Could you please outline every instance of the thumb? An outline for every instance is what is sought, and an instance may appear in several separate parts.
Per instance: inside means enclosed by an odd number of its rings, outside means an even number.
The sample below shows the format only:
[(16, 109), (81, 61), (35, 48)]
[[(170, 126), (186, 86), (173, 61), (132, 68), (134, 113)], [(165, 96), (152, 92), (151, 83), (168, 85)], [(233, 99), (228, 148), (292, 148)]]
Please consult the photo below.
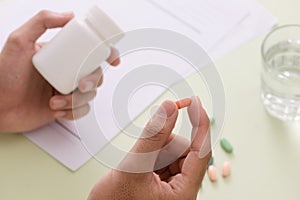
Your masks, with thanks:
[(165, 101), (159, 108), (151, 119), (147, 124), (143, 131), (142, 135), (137, 141), (131, 150), (120, 164), (119, 169), (123, 171), (134, 173), (142, 173), (153, 172), (155, 163), (160, 150), (166, 143), (175, 125), (178, 114), (178, 110), (176, 104), (171, 101)]
[(61, 13), (57, 13), (45, 10), (41, 11), (32, 18), (18, 29), (14, 33), (18, 36), (22, 36), (23, 40), (28, 42), (35, 43), (35, 42), (47, 29), (52, 28), (62, 27), (74, 17), (74, 14), (71, 12)]

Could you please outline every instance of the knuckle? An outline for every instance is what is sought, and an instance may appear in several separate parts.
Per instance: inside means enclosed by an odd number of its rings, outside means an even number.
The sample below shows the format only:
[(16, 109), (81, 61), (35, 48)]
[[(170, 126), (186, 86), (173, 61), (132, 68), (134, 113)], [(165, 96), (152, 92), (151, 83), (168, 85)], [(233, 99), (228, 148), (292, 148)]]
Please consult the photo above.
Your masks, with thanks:
[(49, 18), (49, 17), (51, 14), (52, 13), (48, 10), (41, 10), (37, 15), (38, 18), (42, 20)]
[(147, 138), (155, 136), (162, 130), (162, 127), (157, 124), (149, 122), (145, 127), (145, 130), (143, 134), (143, 137)]
[(21, 32), (20, 34), (19, 31), (15, 31), (11, 33), (8, 38), (8, 42), (13, 44), (19, 47), (22, 47), (24, 42)]
[(144, 136), (152, 137), (153, 136), (157, 134), (158, 132), (159, 134), (160, 128), (157, 124), (148, 123), (145, 128), (145, 132)]

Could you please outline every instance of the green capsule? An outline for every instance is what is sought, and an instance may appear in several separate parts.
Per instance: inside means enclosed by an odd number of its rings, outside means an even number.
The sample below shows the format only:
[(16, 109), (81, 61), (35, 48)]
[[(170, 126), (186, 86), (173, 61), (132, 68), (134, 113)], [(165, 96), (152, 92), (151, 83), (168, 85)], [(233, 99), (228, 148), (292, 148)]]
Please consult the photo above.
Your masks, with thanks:
[(229, 143), (227, 139), (223, 138), (220, 140), (220, 144), (224, 151), (228, 153), (232, 153), (233, 151), (233, 146)]
[(210, 117), (209, 120), (210, 120), (210, 124), (211, 126), (214, 125), (215, 121), (216, 120), (212, 117)]

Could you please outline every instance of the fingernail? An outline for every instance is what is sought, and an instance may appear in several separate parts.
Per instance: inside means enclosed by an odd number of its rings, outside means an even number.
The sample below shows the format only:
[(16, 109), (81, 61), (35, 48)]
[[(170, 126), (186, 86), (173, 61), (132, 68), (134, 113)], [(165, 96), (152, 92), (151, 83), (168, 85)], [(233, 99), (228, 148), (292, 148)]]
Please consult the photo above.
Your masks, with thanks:
[[(149, 127), (151, 127), (151, 131), (149, 131), (147, 137), (151, 137), (155, 135), (161, 131), (164, 127), (167, 120), (170, 116), (172, 116), (176, 109), (175, 110), (176, 106), (175, 103), (171, 101), (167, 101), (162, 104), (151, 118), (150, 120)], [(145, 138), (144, 136), (143, 138)]]
[(162, 105), (159, 107), (158, 108), (154, 114), (153, 117), (167, 118), (167, 114), (165, 109)]
[(61, 13), (61, 15), (68, 16), (74, 16), (74, 13), (72, 11), (69, 11)]
[(83, 90), (82, 88), (82, 92), (88, 92), (94, 89), (95, 88), (95, 84), (91, 81), (87, 81), (84, 85)]
[(54, 100), (53, 103), (52, 108), (55, 109), (59, 109), (64, 108), (67, 104), (68, 103), (64, 100), (60, 99), (58, 100)]
[(64, 111), (59, 111), (55, 113), (54, 116), (56, 118), (61, 118), (65, 116), (66, 116), (66, 112)]
[(174, 102), (168, 101), (167, 101), (163, 103), (159, 108), (155, 114), (156, 115), (162, 117), (168, 117), (172, 116), (175, 111), (176, 104), (175, 106)]

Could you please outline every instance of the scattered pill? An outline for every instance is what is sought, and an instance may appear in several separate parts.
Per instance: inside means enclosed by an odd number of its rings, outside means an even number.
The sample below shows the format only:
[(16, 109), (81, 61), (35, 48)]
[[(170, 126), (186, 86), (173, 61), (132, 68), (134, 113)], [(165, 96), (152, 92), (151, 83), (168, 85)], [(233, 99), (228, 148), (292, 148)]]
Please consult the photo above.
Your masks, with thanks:
[(234, 152), (233, 151), (233, 148), (231, 144), (229, 143), (227, 139), (223, 138), (220, 140), (220, 142), (221, 146), (225, 152), (230, 153)]
[(227, 161), (225, 161), (222, 165), (222, 175), (224, 178), (229, 176), (231, 171), (231, 166), (229, 162)]
[(211, 127), (213, 124), (214, 126), (215, 121), (216, 120), (212, 117), (209, 117)]
[(178, 109), (179, 109), (190, 106), (191, 102), (191, 98), (184, 98), (186, 99), (182, 99), (175, 102), (176, 106), (177, 104)]
[(214, 157), (212, 156), (210, 159), (209, 164), (208, 162), (208, 167), (212, 165), (213, 165), (214, 161)]
[(215, 166), (211, 165), (210, 165), (208, 169), (208, 174), (210, 181), (214, 182), (217, 181), (217, 170)]

